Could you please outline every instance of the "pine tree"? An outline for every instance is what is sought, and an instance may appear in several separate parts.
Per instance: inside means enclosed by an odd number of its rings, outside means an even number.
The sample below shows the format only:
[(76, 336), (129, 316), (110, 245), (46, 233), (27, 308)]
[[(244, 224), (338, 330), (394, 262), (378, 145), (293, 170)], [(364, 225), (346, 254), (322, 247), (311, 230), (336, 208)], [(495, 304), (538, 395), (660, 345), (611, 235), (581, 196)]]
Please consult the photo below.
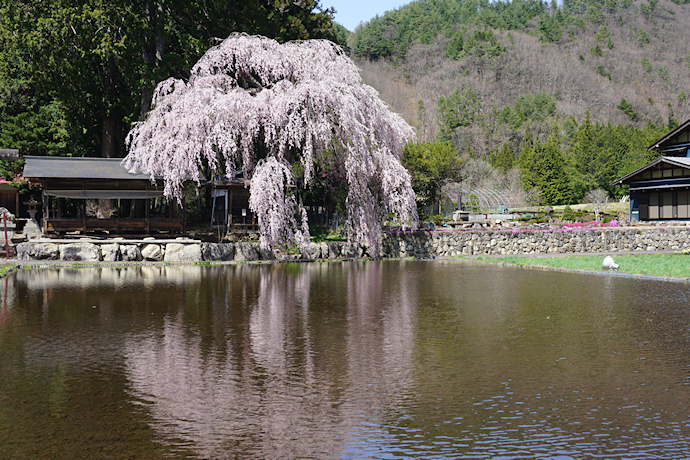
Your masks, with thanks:
[(554, 122), (551, 133), (545, 144), (541, 145), (538, 140), (532, 145), (531, 140), (531, 132), (527, 133), (520, 156), (520, 163), (522, 170), (522, 177), (523, 187), (527, 190), (537, 187), (539, 193), (539, 204), (557, 205), (569, 203), (572, 199), (571, 184), (566, 168), (566, 163), (564, 155), (560, 148), (559, 126)]
[(489, 157), (489, 161), (491, 165), (500, 170), (504, 174), (515, 166), (516, 161), (516, 157), (510, 142), (507, 142), (502, 145), (500, 149), (492, 152)]
[(591, 115), (588, 109), (582, 122), (578, 127), (570, 144), (570, 150), (575, 169), (578, 173), (583, 175), (588, 176), (592, 173), (591, 169), (593, 161), (593, 156), (596, 148), (594, 137), (594, 128), (591, 121)]
[(539, 153), (535, 158), (538, 181), (541, 194), (541, 198), (544, 204), (553, 205), (568, 204), (571, 200), (571, 189), (569, 177), (567, 173), (565, 157), (560, 147), (560, 138), (558, 125), (554, 123), (551, 134)]

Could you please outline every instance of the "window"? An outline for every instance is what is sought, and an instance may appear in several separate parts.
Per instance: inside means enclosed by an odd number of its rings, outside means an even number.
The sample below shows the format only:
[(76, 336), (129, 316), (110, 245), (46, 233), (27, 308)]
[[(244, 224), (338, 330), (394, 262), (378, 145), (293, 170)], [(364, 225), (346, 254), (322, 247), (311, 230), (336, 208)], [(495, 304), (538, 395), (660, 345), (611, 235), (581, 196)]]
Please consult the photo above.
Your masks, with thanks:
[(649, 195), (649, 219), (660, 219), (659, 198), (659, 192), (651, 192)]

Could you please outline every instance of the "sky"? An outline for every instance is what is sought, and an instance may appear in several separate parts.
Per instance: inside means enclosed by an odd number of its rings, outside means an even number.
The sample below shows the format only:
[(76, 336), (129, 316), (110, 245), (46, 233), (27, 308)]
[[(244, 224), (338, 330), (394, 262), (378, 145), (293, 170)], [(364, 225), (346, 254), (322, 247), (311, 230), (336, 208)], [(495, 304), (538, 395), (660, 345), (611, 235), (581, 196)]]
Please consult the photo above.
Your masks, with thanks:
[(409, 3), (412, 0), (320, 0), (321, 6), (324, 8), (334, 7), (336, 10), (335, 21), (345, 26), (348, 30), (353, 31), (360, 22), (365, 22), (377, 15), (382, 15), (387, 11), (394, 10), (405, 4)]

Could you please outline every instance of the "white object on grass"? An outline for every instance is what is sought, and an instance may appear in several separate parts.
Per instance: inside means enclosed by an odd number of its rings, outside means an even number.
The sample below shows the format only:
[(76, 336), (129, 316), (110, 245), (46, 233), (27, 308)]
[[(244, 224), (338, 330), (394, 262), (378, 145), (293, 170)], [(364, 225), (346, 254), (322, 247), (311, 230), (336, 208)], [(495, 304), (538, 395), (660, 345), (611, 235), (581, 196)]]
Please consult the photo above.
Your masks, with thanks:
[(619, 268), (619, 264), (616, 264), (611, 256), (606, 256), (601, 267), (606, 268), (613, 270), (617, 270)]

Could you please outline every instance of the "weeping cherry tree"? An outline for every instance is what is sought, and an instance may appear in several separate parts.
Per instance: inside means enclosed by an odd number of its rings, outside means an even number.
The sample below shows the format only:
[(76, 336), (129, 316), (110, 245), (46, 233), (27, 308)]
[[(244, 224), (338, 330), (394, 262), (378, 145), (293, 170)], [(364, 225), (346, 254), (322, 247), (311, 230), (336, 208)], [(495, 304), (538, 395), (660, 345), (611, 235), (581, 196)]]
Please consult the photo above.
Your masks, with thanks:
[(184, 182), (190, 179), (200, 184), (202, 169), (229, 174), (241, 169), (250, 181), (250, 209), (257, 215), (262, 247), (309, 242), (307, 216), (296, 187), (309, 187), (321, 162), (334, 161), (347, 183), (347, 235), (349, 240), (367, 245), (373, 254), (379, 254), (381, 224), (387, 213), (393, 213), (404, 227), (415, 227), (417, 219), (415, 200), (409, 174), (401, 164), (402, 146), (415, 138), (412, 128), (380, 100), (376, 91), (362, 82), (356, 66), (337, 45), (325, 40), (307, 40), (281, 44), (265, 37), (234, 34), (210, 50), (192, 67), (188, 81), (171, 78), (157, 85), (152, 108), (144, 120), (134, 125), (127, 138), (128, 154), (124, 161), (128, 169), (163, 177), (166, 197), (182, 199)]

